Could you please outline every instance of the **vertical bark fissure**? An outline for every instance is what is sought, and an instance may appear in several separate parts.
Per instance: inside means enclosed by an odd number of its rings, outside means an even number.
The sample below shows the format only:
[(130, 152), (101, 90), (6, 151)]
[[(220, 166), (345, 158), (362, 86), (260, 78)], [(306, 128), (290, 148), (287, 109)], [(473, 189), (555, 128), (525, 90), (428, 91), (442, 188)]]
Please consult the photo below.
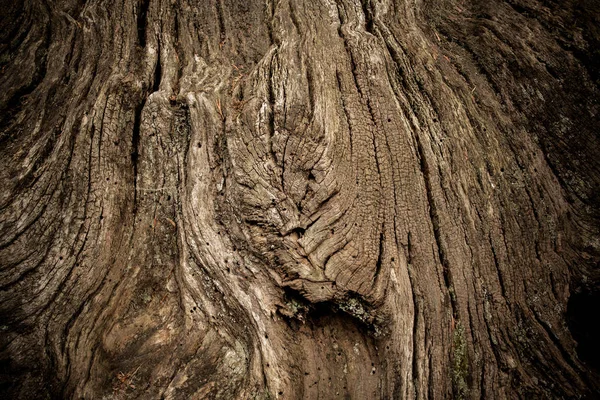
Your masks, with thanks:
[(161, 42), (159, 37), (157, 43), (157, 58), (153, 76), (152, 87), (152, 93), (155, 93), (159, 91), (162, 77), (162, 69)]
[(346, 102), (344, 99), (344, 92), (342, 84), (342, 80), (341, 73), (336, 70), (336, 80), (338, 92), (340, 93), (340, 101), (348, 129), (349, 138), (350, 150), (351, 157), (353, 157), (353, 142), (354, 144), (353, 135), (352, 120), (348, 109), (347, 108)]
[(138, 42), (143, 49), (146, 45), (147, 34), (148, 12), (151, 0), (137, 0), (138, 11), (137, 20), (137, 28)]
[(385, 237), (384, 234), (384, 230), (383, 223), (380, 229), (380, 230), (378, 250), (378, 256), (376, 262), (375, 270), (373, 280), (373, 285), (376, 285), (380, 276), (380, 274), (382, 267), (383, 260), (384, 244)]
[[(439, 259), (443, 269), (444, 282), (449, 293), (454, 291), (452, 279), (440, 232), (439, 217), (435, 203), (429, 168), (424, 149), (419, 134), (414, 133), (417, 145), (417, 153), (424, 182), (430, 218), (432, 224), (432, 228)], [(458, 308), (455, 300), (452, 295), (447, 294), (450, 299), (450, 304), (452, 309), (452, 313), (455, 320), (459, 320)]]
[(146, 98), (144, 98), (140, 104), (136, 107), (134, 117), (134, 122), (131, 143), (131, 160), (133, 171), (133, 209), (134, 219), (137, 211), (138, 187), (137, 189), (138, 177), (138, 171), (139, 149), (141, 129), (142, 119), (142, 113), (144, 109), (146, 102)]

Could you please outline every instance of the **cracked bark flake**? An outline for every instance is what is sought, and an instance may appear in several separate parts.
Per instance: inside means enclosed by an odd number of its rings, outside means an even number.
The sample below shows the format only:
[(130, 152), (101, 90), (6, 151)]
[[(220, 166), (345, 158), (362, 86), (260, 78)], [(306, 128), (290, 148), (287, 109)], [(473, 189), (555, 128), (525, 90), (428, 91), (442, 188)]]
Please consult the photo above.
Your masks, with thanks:
[(586, 321), (595, 315), (584, 304), (598, 304), (600, 150), (598, 141), (600, 12), (597, 2), (405, 0), (239, 1), (137, 0), (3, 0), (0, 24), (0, 317), (0, 390), (4, 398), (357, 398), (574, 398), (599, 394), (597, 328)]

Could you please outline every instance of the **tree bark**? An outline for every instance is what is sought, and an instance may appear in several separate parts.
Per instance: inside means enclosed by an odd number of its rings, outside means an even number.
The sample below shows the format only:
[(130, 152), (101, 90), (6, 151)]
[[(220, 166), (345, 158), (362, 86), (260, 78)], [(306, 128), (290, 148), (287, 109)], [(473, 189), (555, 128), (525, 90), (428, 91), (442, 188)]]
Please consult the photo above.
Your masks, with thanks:
[(600, 7), (597, 1), (505, 0), (286, 0), (205, 2), (189, 0), (2, 0), (0, 31), (0, 386), (1, 398), (170, 399), (291, 399), (592, 398), (600, 393), (597, 311), (593, 307), (600, 304), (600, 51)]

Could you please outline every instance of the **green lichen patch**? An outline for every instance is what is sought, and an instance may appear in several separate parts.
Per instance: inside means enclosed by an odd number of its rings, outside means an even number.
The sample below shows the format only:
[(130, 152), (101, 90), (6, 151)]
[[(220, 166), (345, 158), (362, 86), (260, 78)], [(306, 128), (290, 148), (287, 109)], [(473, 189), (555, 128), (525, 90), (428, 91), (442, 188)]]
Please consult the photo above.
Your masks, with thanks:
[(454, 394), (456, 399), (467, 399), (469, 390), (468, 383), (469, 368), (468, 359), (467, 344), (464, 327), (459, 323), (457, 323), (453, 333), (452, 372), (452, 382)]

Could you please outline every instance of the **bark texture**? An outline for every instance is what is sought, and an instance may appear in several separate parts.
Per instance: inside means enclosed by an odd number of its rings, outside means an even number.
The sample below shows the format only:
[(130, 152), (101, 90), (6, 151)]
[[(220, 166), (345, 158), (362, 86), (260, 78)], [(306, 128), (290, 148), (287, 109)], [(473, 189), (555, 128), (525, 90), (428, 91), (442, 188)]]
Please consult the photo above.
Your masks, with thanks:
[(600, 95), (600, 6), (595, 0), (265, 0), (1, 0), (0, 31), (0, 390), (3, 398), (168, 399), (291, 399), (592, 398), (599, 393), (596, 311), (589, 304), (600, 304)]

